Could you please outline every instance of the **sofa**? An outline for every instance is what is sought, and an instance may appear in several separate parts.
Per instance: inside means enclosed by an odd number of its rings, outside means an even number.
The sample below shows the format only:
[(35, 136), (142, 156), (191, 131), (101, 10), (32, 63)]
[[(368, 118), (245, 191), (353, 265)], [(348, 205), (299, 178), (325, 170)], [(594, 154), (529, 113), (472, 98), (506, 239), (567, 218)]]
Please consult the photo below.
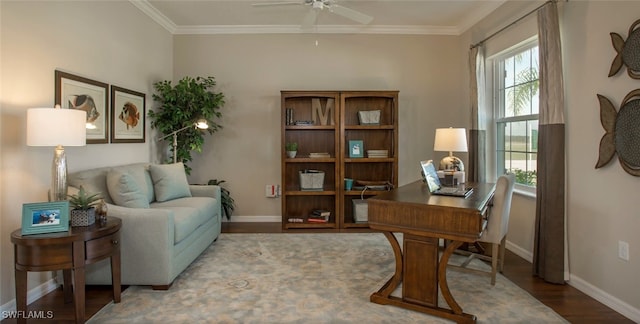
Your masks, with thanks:
[[(100, 193), (108, 207), (107, 215), (120, 218), (123, 222), (120, 232), (121, 268), (121, 284), (126, 285), (149, 285), (156, 289), (169, 289), (174, 279), (217, 239), (221, 231), (221, 190), (219, 186), (207, 185), (188, 185), (183, 163), (164, 164), (136, 163), (118, 166), (98, 168), (70, 173), (68, 177), (69, 194), (73, 194), (81, 186), (89, 193)], [(86, 267), (86, 284), (111, 285), (110, 262), (106, 259)]]

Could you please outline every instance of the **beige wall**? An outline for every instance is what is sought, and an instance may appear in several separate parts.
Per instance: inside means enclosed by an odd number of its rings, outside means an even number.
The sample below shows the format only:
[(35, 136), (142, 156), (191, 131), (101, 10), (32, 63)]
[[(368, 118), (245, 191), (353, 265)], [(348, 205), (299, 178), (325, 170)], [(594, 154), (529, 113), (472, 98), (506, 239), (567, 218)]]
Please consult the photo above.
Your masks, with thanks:
[[(609, 34), (616, 31), (626, 39), (629, 27), (639, 17), (640, 1), (571, 1), (566, 3), (560, 3), (561, 26), (565, 80), (566, 112), (567, 193), (567, 217), (570, 273), (570, 284), (578, 288), (636, 321), (640, 321), (640, 282), (634, 278), (640, 266), (640, 236), (636, 234), (640, 228), (640, 215), (636, 203), (640, 178), (632, 176), (623, 171), (617, 159), (602, 169), (596, 170), (594, 166), (598, 158), (599, 142), (604, 132), (600, 123), (600, 109), (596, 94), (601, 94), (609, 97), (617, 108), (626, 94), (640, 85), (637, 80), (630, 79), (625, 71), (611, 78), (606, 77), (615, 54)], [(524, 255), (532, 254), (534, 233), (535, 199), (516, 194), (513, 204), (508, 239), (511, 248)], [(477, 42), (514, 19), (534, 8), (542, 2), (519, 2), (513, 1), (504, 5), (461, 37), (461, 50), (467, 51), (469, 44)], [(511, 42), (526, 39), (528, 35), (536, 33), (535, 14), (487, 43), (488, 52), (495, 53)], [(618, 258), (618, 239), (630, 244), (630, 261), (624, 261)]]
[[(640, 2), (636, 1), (622, 2), (570, 2), (565, 5), (563, 31), (565, 62), (567, 105), (567, 147), (568, 189), (567, 202), (571, 273), (573, 281), (602, 290), (606, 294), (610, 294), (635, 308), (635, 321), (640, 321), (640, 281), (634, 279), (640, 268), (640, 215), (638, 204), (640, 177), (634, 177), (624, 172), (616, 158), (608, 165), (597, 171), (594, 167), (598, 159), (599, 143), (604, 131), (600, 123), (600, 108), (596, 94), (601, 94), (609, 98), (617, 109), (628, 92), (640, 88), (640, 81), (631, 79), (624, 70), (612, 78), (606, 77), (616, 53), (611, 44), (609, 32), (615, 32), (627, 38), (630, 25), (639, 18)], [(624, 261), (617, 257), (619, 239), (630, 244), (630, 261)]]
[[(86, 1), (60, 2), (34, 2), (0, 1), (1, 18), (0, 51), (1, 76), (0, 121), (1, 150), (0, 169), (0, 307), (14, 298), (13, 252), (9, 233), (21, 226), (21, 209), (23, 203), (45, 201), (51, 172), (52, 148), (25, 146), (26, 109), (32, 107), (52, 107), (54, 100), (54, 70), (58, 69), (99, 81), (146, 93), (148, 108), (151, 104), (152, 82), (172, 78), (172, 36), (127, 1), (108, 2)], [(102, 144), (83, 147), (70, 147), (66, 149), (70, 171), (100, 166), (151, 160), (151, 146), (148, 133), (146, 144)], [(30, 289), (50, 278), (48, 273), (29, 273)]]
[(326, 35), (288, 35), (242, 35), (176, 36), (174, 51), (174, 80), (186, 75), (215, 76), (218, 81), (218, 89), (226, 95), (227, 103), (223, 109), (222, 123), (225, 128), (207, 139), (203, 154), (195, 156), (190, 181), (201, 183), (213, 178), (226, 179), (238, 206), (236, 216), (275, 216), (279, 222), (281, 212), (280, 199), (264, 198), (264, 184), (280, 184), (280, 91), (305, 89), (352, 90), (399, 90), (399, 116), (400, 132), (399, 183), (404, 184), (420, 178), (418, 161), (427, 158), (439, 159), (447, 153), (442, 152), (432, 153), (435, 127), (466, 126), (469, 118), (460, 96), (462, 68), (458, 63), (462, 54), (457, 51), (458, 39), (452, 36)]

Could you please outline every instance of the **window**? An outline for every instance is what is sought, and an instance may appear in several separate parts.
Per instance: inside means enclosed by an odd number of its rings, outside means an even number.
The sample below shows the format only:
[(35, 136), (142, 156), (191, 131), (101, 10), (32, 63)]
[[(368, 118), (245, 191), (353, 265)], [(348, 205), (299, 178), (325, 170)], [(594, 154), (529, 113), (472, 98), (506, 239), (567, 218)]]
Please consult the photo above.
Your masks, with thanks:
[(538, 76), (539, 69), (537, 40), (533, 40), (499, 55), (494, 61), (495, 73), (495, 84), (494, 88), (496, 127), (497, 174), (500, 175), (506, 172), (515, 173), (516, 177), (516, 183), (530, 188), (536, 186), (537, 176), (537, 166), (538, 112), (539, 108), (538, 91), (539, 87)]

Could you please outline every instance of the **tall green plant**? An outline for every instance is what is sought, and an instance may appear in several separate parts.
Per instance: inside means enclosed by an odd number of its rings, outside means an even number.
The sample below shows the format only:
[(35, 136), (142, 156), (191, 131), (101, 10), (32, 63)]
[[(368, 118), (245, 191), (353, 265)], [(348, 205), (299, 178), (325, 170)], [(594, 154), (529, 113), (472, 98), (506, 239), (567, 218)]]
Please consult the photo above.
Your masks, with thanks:
[[(171, 81), (160, 81), (153, 84), (157, 93), (153, 94), (153, 99), (161, 105), (157, 110), (151, 110), (147, 113), (151, 120), (151, 127), (157, 129), (164, 137), (186, 126), (193, 125), (198, 119), (206, 119), (210, 127), (205, 131), (212, 134), (223, 126), (213, 120), (221, 117), (220, 109), (224, 104), (224, 94), (212, 91), (216, 84), (215, 77), (198, 77), (194, 78), (186, 76), (173, 86)], [(175, 153), (171, 148), (172, 155), (176, 155), (178, 161), (182, 161), (185, 165), (185, 171), (190, 175), (191, 168), (186, 164), (192, 160), (191, 151), (201, 152), (204, 141), (203, 131), (190, 127), (177, 134), (177, 149)], [(165, 140), (172, 141), (172, 135)]]

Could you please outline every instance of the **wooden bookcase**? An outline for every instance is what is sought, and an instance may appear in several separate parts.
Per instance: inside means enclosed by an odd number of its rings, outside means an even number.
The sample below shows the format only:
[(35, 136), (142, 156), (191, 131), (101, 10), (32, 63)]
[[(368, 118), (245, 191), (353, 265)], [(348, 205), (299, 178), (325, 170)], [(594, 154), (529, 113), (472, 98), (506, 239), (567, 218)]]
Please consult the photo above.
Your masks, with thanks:
[[(331, 231), (368, 229), (368, 223), (355, 221), (352, 200), (361, 198), (361, 190), (344, 190), (344, 178), (353, 178), (355, 187), (363, 181), (372, 182), (387, 182), (397, 187), (398, 166), (398, 91), (281, 91), (281, 117), (282, 131), (281, 135), (282, 167), (282, 226), (283, 230), (304, 229), (322, 229)], [(299, 171), (310, 170), (324, 171), (324, 180), (322, 188), (318, 190), (301, 190)], [(374, 125), (360, 125), (358, 111), (380, 110), (379, 123)], [(328, 223), (313, 223), (308, 221), (308, 217), (314, 209), (330, 210), (331, 214)], [(350, 157), (349, 141), (362, 141), (362, 157)], [(285, 143), (296, 142), (298, 146), (296, 158), (287, 158), (285, 151)], [(367, 150), (388, 150), (388, 158), (368, 158)], [(368, 198), (382, 191), (366, 190), (363, 197)], [(328, 153), (328, 157), (310, 157), (310, 153)], [(296, 121), (311, 121), (304, 125), (296, 125)], [(302, 222), (289, 222), (291, 218), (302, 219)]]

